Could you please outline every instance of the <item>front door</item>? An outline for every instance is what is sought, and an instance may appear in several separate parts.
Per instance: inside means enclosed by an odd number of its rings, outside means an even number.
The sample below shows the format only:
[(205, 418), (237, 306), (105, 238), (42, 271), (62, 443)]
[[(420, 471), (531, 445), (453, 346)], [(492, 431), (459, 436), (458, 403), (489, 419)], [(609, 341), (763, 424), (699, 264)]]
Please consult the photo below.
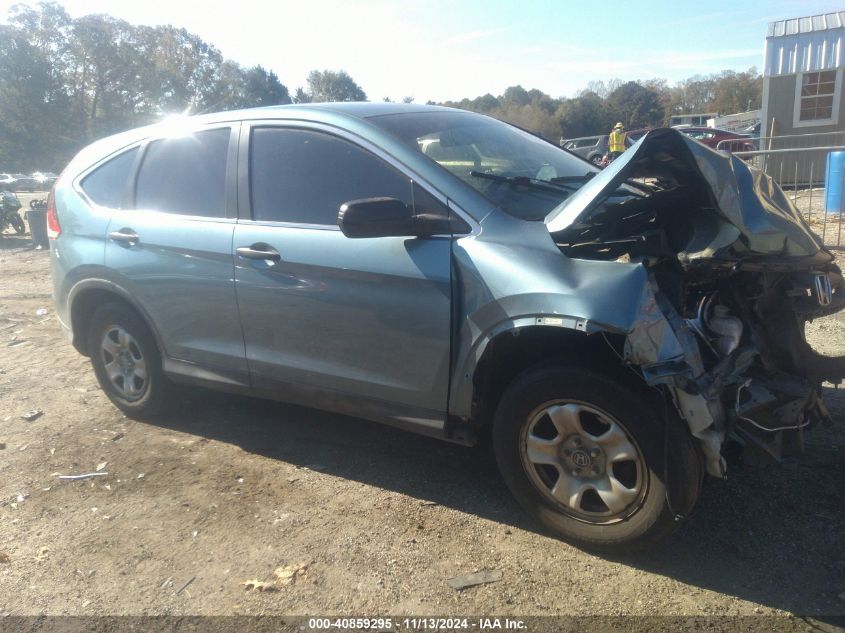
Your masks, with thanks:
[(450, 237), (349, 239), (337, 227), (338, 208), (346, 201), (372, 197), (395, 197), (412, 206), (413, 181), (383, 160), (352, 141), (318, 130), (270, 126), (252, 128), (248, 152), (251, 219), (239, 221), (234, 237), (236, 290), (253, 386), (313, 406), (435, 430), (442, 429), (446, 412), (450, 349), (451, 278)]

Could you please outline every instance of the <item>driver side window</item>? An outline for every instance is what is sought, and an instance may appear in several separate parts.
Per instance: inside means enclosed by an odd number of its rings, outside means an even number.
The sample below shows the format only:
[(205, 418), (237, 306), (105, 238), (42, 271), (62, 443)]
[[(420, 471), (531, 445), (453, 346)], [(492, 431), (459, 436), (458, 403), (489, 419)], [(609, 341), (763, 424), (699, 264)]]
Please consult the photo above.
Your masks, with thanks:
[(375, 197), (392, 197), (400, 200), (410, 207), (413, 201), (411, 180), (370, 152), (346, 140), (326, 133), (302, 129), (265, 127), (253, 129), (250, 150), (250, 189), (253, 220), (336, 226), (339, 207), (347, 201)]

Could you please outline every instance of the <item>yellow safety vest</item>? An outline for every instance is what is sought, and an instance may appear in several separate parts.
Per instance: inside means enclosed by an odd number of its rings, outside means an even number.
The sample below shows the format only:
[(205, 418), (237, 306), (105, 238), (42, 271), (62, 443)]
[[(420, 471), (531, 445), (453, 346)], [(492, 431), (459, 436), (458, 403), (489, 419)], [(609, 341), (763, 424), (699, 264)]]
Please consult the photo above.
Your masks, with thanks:
[(623, 131), (617, 131), (615, 130), (610, 133), (608, 145), (610, 152), (624, 152), (626, 148), (625, 142), (626, 140), (626, 133)]

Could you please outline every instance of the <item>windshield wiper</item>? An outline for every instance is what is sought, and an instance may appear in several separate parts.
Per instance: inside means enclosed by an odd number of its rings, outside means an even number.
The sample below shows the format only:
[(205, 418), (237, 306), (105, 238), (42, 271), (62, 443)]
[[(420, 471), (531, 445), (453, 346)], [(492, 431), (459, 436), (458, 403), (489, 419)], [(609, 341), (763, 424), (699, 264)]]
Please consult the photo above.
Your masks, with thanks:
[(505, 183), (529, 187), (560, 193), (563, 192), (568, 194), (571, 190), (571, 188), (561, 183), (538, 179), (525, 176), (508, 176), (484, 172), (474, 171), (469, 171), (470, 176), (492, 180)]
[(601, 172), (590, 172), (583, 175), (577, 176), (562, 176), (551, 178), (549, 182), (562, 184), (571, 183), (584, 183), (588, 181), (593, 178), (596, 174)]

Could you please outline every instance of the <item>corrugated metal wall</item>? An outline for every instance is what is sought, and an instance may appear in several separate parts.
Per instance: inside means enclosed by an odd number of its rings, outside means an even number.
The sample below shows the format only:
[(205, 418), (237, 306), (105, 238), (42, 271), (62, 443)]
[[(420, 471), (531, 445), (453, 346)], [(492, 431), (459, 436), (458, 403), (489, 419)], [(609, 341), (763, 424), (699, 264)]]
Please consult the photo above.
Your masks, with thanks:
[(773, 22), (769, 24), (765, 50), (764, 76), (773, 76), (833, 69), (845, 66), (843, 44), (845, 44), (845, 11), (821, 15)]

